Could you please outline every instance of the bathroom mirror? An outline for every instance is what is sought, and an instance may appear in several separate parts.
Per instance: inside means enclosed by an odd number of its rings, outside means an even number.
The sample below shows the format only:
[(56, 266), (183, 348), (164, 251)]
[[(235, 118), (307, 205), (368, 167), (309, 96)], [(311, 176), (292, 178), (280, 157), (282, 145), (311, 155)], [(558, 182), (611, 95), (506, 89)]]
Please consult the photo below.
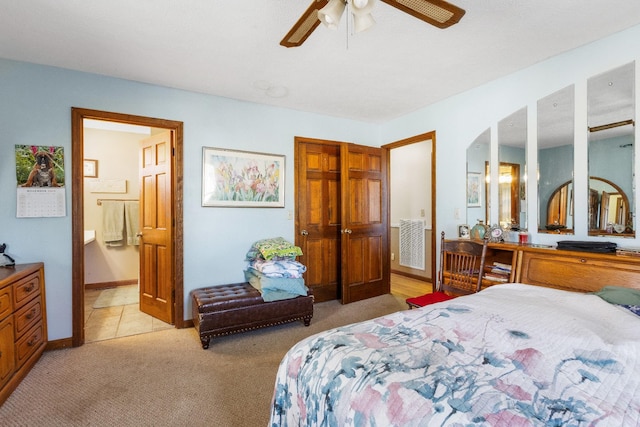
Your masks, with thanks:
[(526, 203), (524, 203), (526, 192), (526, 151), (527, 129), (527, 111), (526, 106), (502, 120), (498, 123), (498, 148), (499, 168), (497, 188), (498, 194), (498, 224), (503, 228), (513, 228), (526, 229)]
[(574, 137), (575, 87), (571, 85), (537, 101), (537, 141), (538, 163), (538, 231), (542, 233), (551, 233), (574, 234), (573, 212)]
[(635, 64), (633, 62), (588, 79), (587, 83), (588, 139), (589, 203), (588, 210), (589, 235), (598, 235), (635, 237), (635, 225), (634, 216), (636, 203), (635, 199), (634, 168), (635, 146), (634, 136), (635, 116)]
[(489, 203), (487, 179), (490, 159), (490, 129), (487, 129), (475, 139), (473, 143), (467, 148), (467, 197), (466, 218), (467, 224), (472, 225), (476, 224), (481, 219), (486, 224), (490, 224), (490, 203)]

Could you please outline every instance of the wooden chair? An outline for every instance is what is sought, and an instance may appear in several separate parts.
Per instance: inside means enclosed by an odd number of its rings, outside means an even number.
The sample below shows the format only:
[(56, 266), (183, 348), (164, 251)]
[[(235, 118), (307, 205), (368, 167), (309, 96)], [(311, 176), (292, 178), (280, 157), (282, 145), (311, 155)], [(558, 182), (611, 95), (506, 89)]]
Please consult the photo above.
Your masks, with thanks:
[(445, 241), (445, 233), (444, 230), (441, 234), (441, 250), (439, 275), (435, 291), (418, 297), (408, 298), (406, 302), (410, 308), (419, 307), (452, 299), (458, 296), (465, 295), (477, 292), (481, 289), (485, 260), (487, 251), (488, 235), (483, 242), (471, 240), (455, 240)]

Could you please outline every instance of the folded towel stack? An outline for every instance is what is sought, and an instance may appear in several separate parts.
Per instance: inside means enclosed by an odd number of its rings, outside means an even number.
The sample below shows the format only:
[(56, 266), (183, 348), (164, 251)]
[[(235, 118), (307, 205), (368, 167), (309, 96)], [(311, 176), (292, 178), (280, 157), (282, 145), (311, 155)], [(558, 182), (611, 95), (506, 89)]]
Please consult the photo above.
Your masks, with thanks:
[(293, 298), (300, 295), (306, 296), (308, 289), (304, 284), (303, 274), (306, 270), (305, 266), (296, 260), (297, 256), (302, 255), (302, 249), (279, 237), (270, 239), (265, 239), (255, 242), (247, 253), (248, 266), (245, 272), (245, 278), (251, 285), (260, 291), (265, 301), (272, 301)]

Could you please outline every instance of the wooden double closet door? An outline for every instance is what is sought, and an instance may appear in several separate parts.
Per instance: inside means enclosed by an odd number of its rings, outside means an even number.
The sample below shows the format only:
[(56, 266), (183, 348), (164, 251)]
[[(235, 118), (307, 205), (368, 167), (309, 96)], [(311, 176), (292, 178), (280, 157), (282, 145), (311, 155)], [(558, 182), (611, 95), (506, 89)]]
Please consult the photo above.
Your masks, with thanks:
[(316, 302), (338, 299), (344, 304), (384, 294), (389, 293), (388, 228), (388, 184), (387, 151), (380, 148), (362, 146), (350, 143), (295, 137), (296, 236), (295, 243), (304, 251), (299, 261), (306, 265), (305, 284), (313, 290)]

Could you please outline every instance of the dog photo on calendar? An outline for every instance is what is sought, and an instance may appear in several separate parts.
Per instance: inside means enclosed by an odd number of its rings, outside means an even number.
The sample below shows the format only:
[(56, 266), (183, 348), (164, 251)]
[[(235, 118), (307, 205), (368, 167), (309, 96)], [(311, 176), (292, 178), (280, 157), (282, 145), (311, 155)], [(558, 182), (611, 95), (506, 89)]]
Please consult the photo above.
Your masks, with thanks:
[(18, 186), (23, 187), (60, 187), (64, 185), (64, 164), (63, 147), (30, 145), (16, 145), (16, 167)]

